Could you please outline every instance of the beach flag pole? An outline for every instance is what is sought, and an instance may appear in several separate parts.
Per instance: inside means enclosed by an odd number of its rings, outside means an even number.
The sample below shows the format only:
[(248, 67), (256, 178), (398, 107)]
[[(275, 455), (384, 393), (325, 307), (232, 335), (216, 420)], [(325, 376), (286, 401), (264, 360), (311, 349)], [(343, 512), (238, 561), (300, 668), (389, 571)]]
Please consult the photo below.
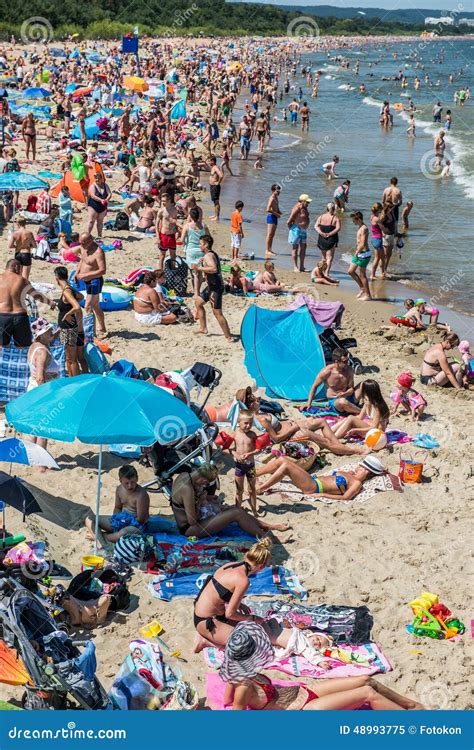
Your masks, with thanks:
[(95, 519), (94, 547), (94, 554), (97, 554), (98, 541), (99, 529), (99, 520), (100, 502), (102, 481), (101, 477), (102, 471), (102, 467), (103, 447), (101, 443), (99, 447), (98, 468), (98, 477), (96, 498)]

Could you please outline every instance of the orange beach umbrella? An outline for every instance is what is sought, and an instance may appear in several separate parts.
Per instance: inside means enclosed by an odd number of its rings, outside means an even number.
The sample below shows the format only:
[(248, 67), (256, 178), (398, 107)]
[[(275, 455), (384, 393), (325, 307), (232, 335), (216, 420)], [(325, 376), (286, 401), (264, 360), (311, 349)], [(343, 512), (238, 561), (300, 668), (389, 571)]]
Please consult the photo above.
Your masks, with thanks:
[(148, 91), (149, 87), (148, 83), (143, 79), (139, 77), (135, 76), (129, 76), (123, 78), (123, 83), (124, 87), (130, 90), (137, 92), (144, 92)]

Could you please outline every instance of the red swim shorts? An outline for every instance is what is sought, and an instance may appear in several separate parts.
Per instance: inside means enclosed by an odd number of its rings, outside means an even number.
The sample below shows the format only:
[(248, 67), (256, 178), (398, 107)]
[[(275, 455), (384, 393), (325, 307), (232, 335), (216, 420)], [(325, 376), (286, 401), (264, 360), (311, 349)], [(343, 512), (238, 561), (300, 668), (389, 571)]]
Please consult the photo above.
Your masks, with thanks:
[(159, 238), (160, 242), (159, 243), (160, 250), (164, 251), (169, 250), (176, 250), (176, 234), (166, 234), (159, 232)]

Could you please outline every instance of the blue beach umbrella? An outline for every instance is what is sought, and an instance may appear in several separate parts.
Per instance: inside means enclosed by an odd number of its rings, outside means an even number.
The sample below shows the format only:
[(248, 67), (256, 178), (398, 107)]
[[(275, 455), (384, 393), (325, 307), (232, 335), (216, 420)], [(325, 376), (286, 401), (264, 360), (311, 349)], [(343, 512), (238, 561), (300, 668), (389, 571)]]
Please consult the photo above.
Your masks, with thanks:
[(43, 189), (50, 186), (45, 180), (39, 178), (34, 175), (22, 172), (11, 172), (9, 173), (0, 174), (0, 191), (19, 190), (34, 190)]
[(22, 93), (22, 98), (27, 99), (38, 99), (47, 98), (51, 97), (51, 92), (41, 87), (31, 87), (26, 89)]
[(5, 410), (7, 421), (20, 432), (71, 443), (76, 439), (84, 443), (99, 445), (98, 476), (96, 503), (95, 550), (97, 545), (100, 503), (103, 444), (124, 443), (145, 446), (151, 445), (156, 441), (167, 444), (194, 433), (200, 428), (201, 422), (188, 406), (165, 391), (147, 382), (123, 377), (106, 375), (83, 375), (50, 381), (22, 395), (8, 404)]

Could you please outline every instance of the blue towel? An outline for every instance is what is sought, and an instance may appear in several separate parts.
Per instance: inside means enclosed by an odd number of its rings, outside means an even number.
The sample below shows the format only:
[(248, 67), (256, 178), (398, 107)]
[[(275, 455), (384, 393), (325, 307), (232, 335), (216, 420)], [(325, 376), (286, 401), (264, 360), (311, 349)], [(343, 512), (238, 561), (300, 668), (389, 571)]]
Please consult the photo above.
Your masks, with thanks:
[[(256, 538), (246, 533), (235, 523), (231, 523), (217, 534), (219, 535), (202, 538), (197, 540), (196, 544), (215, 544), (221, 541), (237, 540), (240, 541), (256, 541)], [(177, 527), (174, 521), (166, 519), (160, 517), (159, 521), (162, 528), (168, 526), (168, 530), (164, 531), (160, 531), (153, 534), (155, 542), (160, 542), (178, 545), (178, 544), (187, 545), (192, 544), (187, 537), (179, 534)]]
[[(275, 566), (263, 570), (249, 578), (250, 584), (247, 595), (252, 596), (269, 595), (277, 593), (291, 595), (301, 600), (307, 599), (308, 593), (302, 586), (297, 576), (290, 570), (282, 566)], [(207, 573), (191, 573), (183, 575), (177, 574), (159, 574), (149, 584), (148, 588), (153, 597), (169, 602), (178, 597), (196, 597), (209, 577)]]

